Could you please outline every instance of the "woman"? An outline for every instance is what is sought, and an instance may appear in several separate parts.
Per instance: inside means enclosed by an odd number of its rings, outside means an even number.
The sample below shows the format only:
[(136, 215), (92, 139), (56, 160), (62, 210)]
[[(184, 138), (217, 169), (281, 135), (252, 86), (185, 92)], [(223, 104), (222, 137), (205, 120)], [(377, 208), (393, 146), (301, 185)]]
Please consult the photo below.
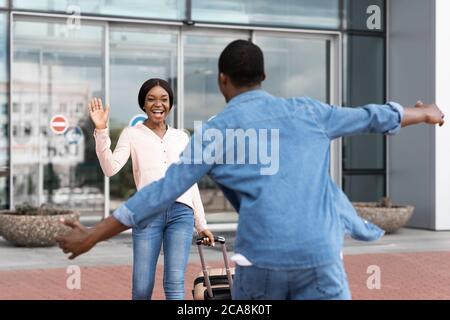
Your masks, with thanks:
[[(140, 107), (147, 115), (148, 119), (142, 124), (125, 128), (120, 135), (114, 152), (110, 151), (111, 141), (108, 135), (107, 125), (109, 112), (108, 105), (104, 110), (100, 99), (93, 98), (89, 105), (90, 116), (95, 126), (96, 152), (104, 174), (109, 177), (117, 173), (126, 163), (131, 155), (134, 179), (138, 190), (146, 185), (163, 177), (168, 167), (173, 163), (178, 161), (181, 153), (189, 141), (189, 137), (185, 132), (172, 128), (166, 124), (166, 119), (173, 105), (173, 92), (168, 83), (161, 79), (150, 79), (143, 84), (139, 92), (138, 99)], [(164, 250), (164, 291), (167, 299), (184, 299), (184, 274), (186, 269), (192, 238), (192, 233), (195, 220), (195, 228), (200, 236), (207, 238), (206, 244), (212, 243), (213, 235), (207, 228), (204, 211), (197, 184), (178, 198), (174, 204), (156, 219), (143, 228), (134, 228), (132, 233), (133, 237), (133, 276), (132, 299), (150, 299), (153, 291), (156, 267), (162, 243)]]

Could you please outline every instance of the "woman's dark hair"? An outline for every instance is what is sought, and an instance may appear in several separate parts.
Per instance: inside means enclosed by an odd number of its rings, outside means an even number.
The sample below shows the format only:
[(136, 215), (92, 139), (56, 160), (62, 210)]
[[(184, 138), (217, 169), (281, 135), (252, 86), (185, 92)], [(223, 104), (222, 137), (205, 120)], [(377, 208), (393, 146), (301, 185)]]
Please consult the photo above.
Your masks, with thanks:
[(259, 84), (263, 81), (265, 77), (263, 52), (261, 50), (258, 46), (247, 40), (235, 40), (226, 46), (226, 47), (222, 52), (220, 56), (218, 65), (219, 69), (219, 72), (229, 76), (234, 85), (241, 87)]
[(141, 109), (145, 112), (144, 105), (145, 107), (145, 100), (148, 93), (153, 87), (159, 86), (161, 87), (168, 93), (169, 97), (170, 109), (172, 108), (174, 100), (174, 95), (172, 90), (171, 87), (168, 82), (162, 79), (157, 78), (153, 78), (144, 82), (141, 87), (139, 91), (138, 98), (139, 105)]

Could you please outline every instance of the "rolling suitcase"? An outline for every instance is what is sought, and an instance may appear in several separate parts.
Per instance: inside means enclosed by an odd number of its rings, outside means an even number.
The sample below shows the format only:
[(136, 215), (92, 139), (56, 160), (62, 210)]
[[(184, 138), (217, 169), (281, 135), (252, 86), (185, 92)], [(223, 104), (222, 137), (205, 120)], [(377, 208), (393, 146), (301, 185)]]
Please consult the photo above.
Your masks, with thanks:
[(230, 268), (226, 250), (225, 238), (221, 237), (215, 237), (215, 241), (221, 244), (225, 267), (226, 268), (213, 268), (208, 270), (206, 267), (202, 245), (202, 238), (198, 238), (196, 242), (198, 248), (202, 269), (202, 270), (194, 280), (194, 287), (192, 291), (194, 300), (231, 300), (231, 291), (234, 273), (234, 268)]

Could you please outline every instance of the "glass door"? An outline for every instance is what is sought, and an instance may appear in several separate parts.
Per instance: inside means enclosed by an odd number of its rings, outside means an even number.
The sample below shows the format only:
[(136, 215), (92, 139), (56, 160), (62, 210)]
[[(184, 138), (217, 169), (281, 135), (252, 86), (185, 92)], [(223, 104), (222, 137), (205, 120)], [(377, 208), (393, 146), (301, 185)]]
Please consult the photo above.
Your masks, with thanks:
[(7, 209), (9, 202), (8, 194), (9, 174), (9, 114), (8, 110), (9, 98), (8, 52), (7, 49), (8, 48), (7, 44), (9, 40), (7, 24), (8, 20), (7, 13), (0, 12), (0, 210)]
[(325, 102), (329, 102), (329, 69), (330, 47), (330, 40), (326, 38), (293, 34), (260, 32), (255, 32), (254, 37), (255, 43), (259, 45), (264, 53), (266, 73), (267, 77), (263, 84), (263, 88), (274, 95), (285, 97), (303, 96), (306, 95)]
[[(250, 39), (251, 33), (246, 31), (238, 32), (234, 31), (196, 30), (194, 31), (184, 31), (182, 36), (184, 61), (184, 97), (183, 112), (184, 128), (192, 133), (194, 129), (194, 121), (206, 121), (210, 118), (223, 110), (226, 104), (225, 100), (218, 88), (218, 59), (220, 54), (227, 44), (237, 39)], [(233, 211), (232, 207), (226, 199), (221, 191), (208, 177), (205, 177), (198, 183), (205, 211), (209, 213), (229, 211)]]
[[(123, 129), (129, 125), (133, 116), (142, 115), (146, 117), (144, 112), (140, 108), (138, 102), (138, 92), (143, 82), (151, 78), (162, 78), (169, 82), (175, 95), (177, 91), (178, 42), (179, 29), (166, 27), (164, 29), (150, 26), (128, 26), (121, 24), (110, 24), (109, 33), (109, 39), (110, 57), (109, 62), (110, 78), (110, 102), (111, 110), (109, 127), (113, 150)], [(121, 203), (129, 198), (136, 190), (130, 161), (114, 176), (109, 179), (110, 197), (110, 211), (116, 209)], [(178, 99), (175, 97), (175, 103), (170, 114), (169, 125), (174, 126)]]
[[(267, 77), (263, 84), (263, 88), (275, 96), (290, 97), (307, 95), (325, 102), (339, 104), (339, 40), (337, 35), (310, 34), (291, 32), (245, 31), (240, 32), (219, 30), (183, 31), (184, 79), (184, 106), (183, 111), (184, 127), (192, 133), (194, 126), (194, 121), (204, 121), (222, 111), (226, 104), (217, 84), (218, 57), (227, 44), (236, 39), (251, 39), (263, 49), (265, 61), (265, 69)], [(233, 211), (231, 205), (227, 202), (222, 193), (209, 178), (204, 178), (199, 183), (202, 199), (207, 213), (230, 211)], [(340, 181), (339, 176), (340, 161), (339, 152), (339, 140), (332, 147), (332, 160), (333, 164), (330, 169), (335, 181)]]
[[(293, 32), (278, 32), (256, 31), (253, 36), (255, 43), (259, 45), (264, 52), (266, 79), (263, 83), (263, 88), (274, 95), (285, 97), (306, 96), (331, 104), (341, 105), (340, 66), (340, 40), (338, 34), (321, 34)], [(332, 142), (330, 174), (337, 185), (341, 185), (342, 168), (341, 151), (341, 138)]]
[(104, 178), (96, 157), (94, 141), (92, 136), (93, 128), (87, 112), (88, 101), (94, 96), (104, 97), (104, 74), (103, 43), (105, 28), (103, 23), (83, 22), (80, 28), (69, 26), (65, 19), (14, 16), (12, 47), (12, 104), (11, 117), (12, 135), (11, 140), (12, 206), (26, 203), (37, 205), (45, 203), (79, 210), (83, 216), (103, 217), (104, 207)]

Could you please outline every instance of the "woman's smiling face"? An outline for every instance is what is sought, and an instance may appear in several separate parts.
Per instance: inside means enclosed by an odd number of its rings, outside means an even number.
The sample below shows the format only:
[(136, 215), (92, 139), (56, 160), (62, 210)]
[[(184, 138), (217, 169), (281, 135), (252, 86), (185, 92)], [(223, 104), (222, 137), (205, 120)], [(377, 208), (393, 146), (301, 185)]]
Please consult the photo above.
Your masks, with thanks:
[(149, 119), (151, 123), (158, 124), (164, 122), (168, 115), (170, 111), (170, 100), (169, 95), (166, 90), (159, 86), (155, 86), (148, 92), (146, 96), (144, 108)]

